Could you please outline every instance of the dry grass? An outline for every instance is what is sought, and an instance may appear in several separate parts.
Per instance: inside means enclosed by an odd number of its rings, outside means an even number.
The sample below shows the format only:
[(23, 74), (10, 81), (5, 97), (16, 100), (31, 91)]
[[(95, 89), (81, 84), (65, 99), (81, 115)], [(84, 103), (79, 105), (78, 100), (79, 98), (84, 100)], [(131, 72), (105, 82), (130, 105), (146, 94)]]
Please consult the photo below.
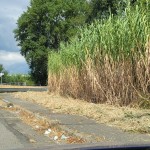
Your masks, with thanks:
[[(145, 107), (150, 108), (150, 60), (141, 58), (133, 61), (129, 60), (124, 60), (121, 62), (113, 62), (111, 57), (106, 56), (104, 60), (104, 64), (102, 65), (89, 58), (84, 65), (80, 70), (76, 69), (75, 66), (66, 68), (58, 74), (56, 74), (49, 72), (48, 83), (50, 92), (55, 92), (59, 93), (64, 96), (68, 95), (74, 98), (79, 99), (83, 99), (89, 102), (98, 103), (108, 103), (114, 105), (126, 106), (141, 103)], [(149, 52), (148, 51), (150, 57), (150, 50)]]
[[(57, 143), (64, 143), (71, 144), (76, 143), (74, 144), (84, 143), (87, 141), (80, 137), (78, 137), (72, 134), (62, 130), (57, 121), (47, 119), (47, 118), (40, 116), (29, 111), (19, 106), (15, 106), (15, 107), (8, 108), (6, 103), (3, 102), (4, 105), (3, 106), (5, 105), (6, 106), (1, 108), (4, 109), (8, 111), (15, 112), (22, 121), (30, 126), (35, 130), (41, 134), (44, 134), (46, 130), (51, 129), (52, 132), (48, 135), (47, 135), (50, 139), (54, 140), (54, 137), (57, 136), (58, 136)], [(64, 135), (68, 137), (66, 140), (62, 139), (61, 138), (62, 135)], [(37, 142), (32, 140), (31, 138), (31, 142)]]
[(141, 106), (148, 108), (150, 108), (150, 34), (149, 8), (144, 6), (149, 6), (150, 3), (145, 1), (145, 5), (139, 3), (135, 6), (135, 10), (129, 3), (124, 12), (124, 18), (120, 13), (114, 16), (110, 14), (110, 16), (104, 20), (96, 21), (90, 25), (81, 29), (79, 34), (78, 34), (68, 43), (61, 44), (59, 53), (53, 52), (49, 52), (48, 71), (48, 84), (50, 92), (57, 92), (64, 96), (68, 95), (74, 98), (83, 99), (89, 102), (98, 103), (108, 103), (114, 105), (126, 106), (137, 103), (142, 100)]
[[(59, 125), (59, 123), (55, 121), (51, 121), (46, 118), (42, 117), (39, 118), (37, 117), (32, 113), (28, 111), (24, 110), (23, 109), (20, 113), (21, 118), (23, 121), (24, 122), (29, 125), (33, 127), (33, 129), (43, 134), (46, 130), (51, 129), (52, 131), (48, 136), (53, 140), (56, 135), (58, 138), (57, 142), (60, 143), (65, 143), (63, 142), (70, 144), (75, 143), (85, 143), (85, 140), (79, 137), (73, 136), (75, 135), (70, 135), (70, 133), (68, 133), (65, 131), (63, 131)], [(68, 139), (67, 139), (64, 141), (65, 140), (61, 140), (61, 136), (64, 135), (68, 137)], [(38, 129), (37, 127), (38, 125)]]
[(75, 114), (88, 117), (93, 119), (100, 123), (105, 123), (110, 126), (115, 126), (127, 131), (131, 131), (145, 133), (150, 133), (150, 111), (147, 109), (134, 108), (124, 107), (114, 106), (107, 104), (99, 104), (89, 103), (82, 100), (75, 99), (69, 98), (65, 98), (55, 94), (49, 94), (46, 92), (28, 92), (24, 93), (14, 93), (14, 96), (25, 100), (34, 102), (44, 106), (49, 109), (52, 109), (54, 112), (71, 114)]

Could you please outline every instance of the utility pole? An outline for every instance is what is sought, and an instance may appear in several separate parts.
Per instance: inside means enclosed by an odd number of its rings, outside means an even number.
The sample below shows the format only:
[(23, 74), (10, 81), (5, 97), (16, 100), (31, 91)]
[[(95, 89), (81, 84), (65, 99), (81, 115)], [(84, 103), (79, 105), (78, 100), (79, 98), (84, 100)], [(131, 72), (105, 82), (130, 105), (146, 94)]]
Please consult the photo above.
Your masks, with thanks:
[(2, 84), (2, 77), (4, 74), (5, 73), (0, 73), (1, 81), (1, 86)]

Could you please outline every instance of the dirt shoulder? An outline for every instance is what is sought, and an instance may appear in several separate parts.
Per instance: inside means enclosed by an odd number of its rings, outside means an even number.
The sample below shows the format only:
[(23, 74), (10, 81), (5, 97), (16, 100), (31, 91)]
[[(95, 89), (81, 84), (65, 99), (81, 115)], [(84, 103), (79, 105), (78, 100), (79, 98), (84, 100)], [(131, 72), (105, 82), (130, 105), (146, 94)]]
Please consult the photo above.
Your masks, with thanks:
[(93, 119), (100, 123), (105, 123), (110, 126), (113, 126), (118, 127), (126, 131), (131, 131), (143, 133), (150, 133), (150, 110), (148, 109), (132, 108), (128, 107), (124, 107), (114, 106), (106, 104), (95, 104), (86, 102), (82, 100), (74, 99), (68, 97), (68, 98), (61, 97), (60, 95), (52, 94), (48, 94), (48, 92), (27, 92), (23, 93), (19, 92), (17, 93), (13, 93), (13, 94), (16, 98), (20, 98), (24, 100), (31, 101), (39, 104), (58, 113), (74, 114), (82, 116), (85, 116)]

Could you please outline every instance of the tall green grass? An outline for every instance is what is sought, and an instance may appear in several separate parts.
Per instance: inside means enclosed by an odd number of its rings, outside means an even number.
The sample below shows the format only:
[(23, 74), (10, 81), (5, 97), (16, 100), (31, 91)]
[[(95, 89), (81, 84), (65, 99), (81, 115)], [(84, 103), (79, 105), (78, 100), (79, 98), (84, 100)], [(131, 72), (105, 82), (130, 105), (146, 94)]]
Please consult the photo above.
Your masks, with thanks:
[(112, 104), (116, 103), (122, 105), (127, 105), (133, 103), (138, 100), (143, 99), (149, 98), (150, 86), (150, 19), (149, 2), (147, 1), (144, 6), (139, 4), (132, 8), (129, 3), (124, 12), (121, 13), (116, 16), (110, 15), (108, 19), (96, 21), (89, 26), (80, 29), (79, 33), (70, 43), (66, 44), (61, 44), (59, 53), (50, 52), (49, 57), (48, 68), (49, 74), (49, 87), (50, 91), (57, 91), (64, 95), (68, 94), (76, 98), (82, 98), (96, 103), (103, 102), (108, 102)]

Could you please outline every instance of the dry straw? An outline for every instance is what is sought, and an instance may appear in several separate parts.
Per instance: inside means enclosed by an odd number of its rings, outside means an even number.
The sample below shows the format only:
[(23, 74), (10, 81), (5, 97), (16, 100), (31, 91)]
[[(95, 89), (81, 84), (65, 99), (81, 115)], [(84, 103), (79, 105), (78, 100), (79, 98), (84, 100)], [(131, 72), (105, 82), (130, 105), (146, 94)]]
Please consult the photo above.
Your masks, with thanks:
[(108, 19), (97, 21), (81, 30), (79, 35), (72, 40), (71, 44), (65, 45), (61, 44), (61, 49), (59, 53), (55, 53), (53, 52), (49, 54), (49, 61), (48, 65), (49, 77), (48, 84), (49, 82), (49, 91), (54, 92), (58, 92), (63, 95), (69, 95), (75, 98), (84, 99), (90, 102), (101, 103), (118, 104), (122, 106), (129, 105), (139, 104), (144, 107), (149, 107), (150, 105), (149, 98), (150, 100), (150, 22), (149, 1), (144, 5), (140, 4), (133, 7), (128, 4), (124, 12), (116, 16), (110, 15)]

